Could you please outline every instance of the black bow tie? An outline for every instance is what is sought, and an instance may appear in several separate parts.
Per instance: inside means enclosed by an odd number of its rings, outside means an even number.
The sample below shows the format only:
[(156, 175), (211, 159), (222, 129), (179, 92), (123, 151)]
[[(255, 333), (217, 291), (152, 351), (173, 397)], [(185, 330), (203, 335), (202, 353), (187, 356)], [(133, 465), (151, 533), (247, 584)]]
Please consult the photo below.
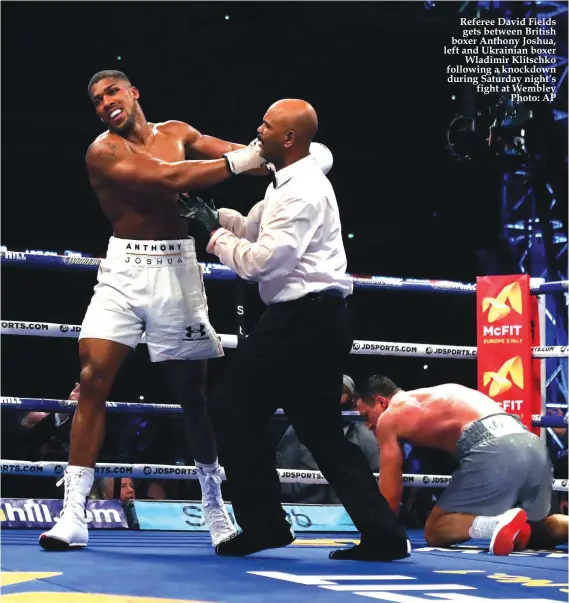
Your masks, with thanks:
[(270, 178), (274, 188), (276, 188), (277, 185), (276, 180), (276, 174), (274, 170), (270, 169), (268, 170), (269, 172)]

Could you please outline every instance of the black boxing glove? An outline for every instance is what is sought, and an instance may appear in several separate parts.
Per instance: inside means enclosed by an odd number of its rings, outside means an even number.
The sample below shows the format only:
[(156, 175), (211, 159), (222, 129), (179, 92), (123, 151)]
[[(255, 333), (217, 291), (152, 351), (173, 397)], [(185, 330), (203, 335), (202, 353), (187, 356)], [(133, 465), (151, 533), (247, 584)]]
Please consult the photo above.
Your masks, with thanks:
[(207, 202), (198, 196), (193, 196), (187, 193), (177, 195), (177, 203), (180, 209), (180, 215), (185, 218), (197, 221), (210, 235), (216, 230), (222, 227), (219, 222), (219, 213), (211, 199)]

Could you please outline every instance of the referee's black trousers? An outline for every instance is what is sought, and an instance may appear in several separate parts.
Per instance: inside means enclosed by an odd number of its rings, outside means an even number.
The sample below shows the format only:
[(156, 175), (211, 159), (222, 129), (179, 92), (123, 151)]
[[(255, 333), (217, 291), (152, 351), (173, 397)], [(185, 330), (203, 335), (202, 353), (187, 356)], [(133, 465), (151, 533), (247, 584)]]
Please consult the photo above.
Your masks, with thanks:
[(345, 439), (339, 402), (342, 391), (342, 379), (352, 342), (350, 319), (345, 299), (326, 293), (309, 295), (298, 300), (270, 305), (248, 338), (241, 343), (210, 402), (211, 414), (218, 442), (220, 462), (225, 468), (236, 520), (245, 532), (263, 537), (288, 528), (280, 499), (280, 483), (275, 468), (275, 457), (268, 444), (269, 422), (276, 409), (283, 408), (299, 438), (311, 452), (322, 473), (335, 490), (362, 537), (388, 546), (391, 539), (399, 541), (406, 533), (380, 493), (377, 483), (361, 450)]

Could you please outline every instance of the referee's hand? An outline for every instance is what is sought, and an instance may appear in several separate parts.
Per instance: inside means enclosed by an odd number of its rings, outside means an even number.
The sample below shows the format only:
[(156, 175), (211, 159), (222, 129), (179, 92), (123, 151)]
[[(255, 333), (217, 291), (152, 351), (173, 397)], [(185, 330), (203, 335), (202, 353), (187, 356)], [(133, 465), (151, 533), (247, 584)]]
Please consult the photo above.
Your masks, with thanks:
[(193, 196), (188, 193), (182, 193), (177, 196), (177, 203), (180, 210), (180, 215), (185, 218), (197, 221), (210, 235), (221, 226), (219, 222), (219, 213), (212, 200), (207, 202), (198, 196)]

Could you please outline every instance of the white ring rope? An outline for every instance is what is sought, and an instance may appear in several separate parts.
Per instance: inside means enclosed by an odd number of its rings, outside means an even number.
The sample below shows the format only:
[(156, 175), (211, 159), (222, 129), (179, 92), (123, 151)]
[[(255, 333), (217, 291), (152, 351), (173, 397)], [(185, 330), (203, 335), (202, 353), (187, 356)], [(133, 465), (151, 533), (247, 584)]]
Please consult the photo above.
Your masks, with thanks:
[[(115, 477), (129, 477), (139, 479), (187, 479), (194, 480), (198, 479), (198, 474), (195, 466), (183, 466), (136, 464), (98, 463), (95, 468), (95, 474), (96, 478)], [(23, 475), (47, 477), (62, 476), (67, 463), (46, 461), (34, 462), (19, 460), (0, 460), (1, 475)], [(313, 484), (324, 485), (329, 484), (320, 471), (289, 469), (277, 469), (280, 482), (287, 484)], [(443, 475), (403, 474), (404, 487), (446, 488), (451, 480), (451, 476)], [(567, 480), (553, 479), (553, 491), (568, 491)], [(221, 467), (224, 481), (226, 477)], [(375, 473), (376, 478), (380, 475)]]
[[(436, 344), (432, 344), (355, 340), (352, 347), (351, 354), (358, 355), (374, 355), (427, 358), (475, 359), (477, 348), (473, 346), (452, 346)], [(2, 320), (0, 334), (7, 335), (78, 338), (81, 329), (79, 325), (23, 321), (6, 321)], [(569, 358), (569, 346), (548, 346), (544, 347), (532, 347), (532, 354), (533, 358)], [(220, 334), (219, 336), (223, 347), (227, 349), (237, 348), (237, 335)], [(144, 333), (140, 343), (145, 343)]]

